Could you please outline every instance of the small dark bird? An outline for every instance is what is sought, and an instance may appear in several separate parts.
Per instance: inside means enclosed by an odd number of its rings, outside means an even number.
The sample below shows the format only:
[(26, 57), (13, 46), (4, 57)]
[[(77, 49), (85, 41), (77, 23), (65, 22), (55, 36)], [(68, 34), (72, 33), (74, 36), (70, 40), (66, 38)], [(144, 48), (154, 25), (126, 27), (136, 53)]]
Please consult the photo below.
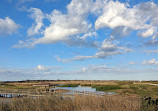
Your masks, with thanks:
[(145, 98), (145, 101), (149, 100), (147, 99), (149, 98)]
[(158, 99), (156, 99), (156, 105), (158, 105)]
[(153, 100), (151, 100), (153, 106), (155, 103), (155, 101)]
[(145, 101), (148, 100), (150, 101), (151, 99), (151, 97), (149, 97), (145, 99)]
[(149, 106), (151, 102), (152, 101), (148, 101)]

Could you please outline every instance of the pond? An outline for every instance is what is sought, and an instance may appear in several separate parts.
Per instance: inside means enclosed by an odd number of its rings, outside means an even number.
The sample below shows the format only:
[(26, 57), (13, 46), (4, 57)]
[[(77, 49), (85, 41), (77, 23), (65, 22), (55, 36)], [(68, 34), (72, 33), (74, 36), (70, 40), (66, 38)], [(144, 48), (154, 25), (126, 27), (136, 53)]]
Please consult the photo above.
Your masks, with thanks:
[(89, 87), (85, 86), (80, 86), (80, 85), (76, 87), (56, 87), (56, 89), (64, 89), (74, 92), (72, 91), (85, 92), (91, 92), (105, 94), (113, 94), (116, 92), (106, 92), (100, 91), (96, 91), (96, 88)]
[(0, 97), (4, 98), (8, 98), (19, 97), (26, 97), (28, 95), (22, 95), (16, 94), (18, 95), (12, 94), (0, 94)]

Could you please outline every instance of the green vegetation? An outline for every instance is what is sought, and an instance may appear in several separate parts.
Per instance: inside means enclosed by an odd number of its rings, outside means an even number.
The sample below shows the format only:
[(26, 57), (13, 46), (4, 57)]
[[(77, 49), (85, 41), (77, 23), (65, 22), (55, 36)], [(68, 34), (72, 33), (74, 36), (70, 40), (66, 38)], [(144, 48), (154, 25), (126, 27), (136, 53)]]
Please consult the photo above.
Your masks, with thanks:
[(154, 86), (146, 84), (123, 84), (125, 85), (120, 85), (118, 86), (122, 88), (120, 90), (116, 90), (116, 92), (117, 92), (124, 95), (125, 94), (136, 94), (142, 97), (146, 96), (150, 96), (156, 98), (158, 97), (158, 92), (157, 94), (158, 90), (158, 87), (156, 86)]
[(79, 84), (82, 86), (86, 86), (91, 87), (93, 85), (89, 84)]
[(119, 85), (126, 85), (124, 84), (128, 85), (127, 84), (129, 85), (134, 83), (134, 81), (115, 81), (115, 83), (117, 83)]
[(131, 86), (130, 84), (130, 89), (134, 90), (133, 91), (129, 93), (139, 94), (137, 95), (146, 96), (157, 96), (158, 92), (157, 94), (158, 90), (158, 87), (157, 86), (153, 86), (144, 84), (132, 84)]
[(104, 85), (100, 86), (93, 86), (91, 87), (96, 88), (97, 91), (108, 91), (112, 90), (121, 89), (121, 87), (117, 85)]
[(80, 84), (62, 84), (64, 85), (58, 86), (59, 87), (76, 87)]

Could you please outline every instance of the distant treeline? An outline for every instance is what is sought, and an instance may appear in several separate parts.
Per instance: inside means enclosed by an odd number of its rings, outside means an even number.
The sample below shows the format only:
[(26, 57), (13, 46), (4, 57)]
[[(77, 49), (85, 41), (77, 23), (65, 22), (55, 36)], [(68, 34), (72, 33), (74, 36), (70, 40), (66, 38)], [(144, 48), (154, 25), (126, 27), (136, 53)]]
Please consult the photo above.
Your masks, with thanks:
[(147, 81), (143, 80), (144, 81), (136, 80), (76, 80), (78, 79), (74, 80), (63, 80), (57, 79), (59, 80), (28, 80), (14, 81), (0, 81), (0, 83), (18, 83), (16, 82), (21, 83), (26, 83), (39, 82), (48, 82), (61, 81), (132, 81), (139, 82), (137, 81), (144, 82), (157, 82), (158, 80), (149, 80)]

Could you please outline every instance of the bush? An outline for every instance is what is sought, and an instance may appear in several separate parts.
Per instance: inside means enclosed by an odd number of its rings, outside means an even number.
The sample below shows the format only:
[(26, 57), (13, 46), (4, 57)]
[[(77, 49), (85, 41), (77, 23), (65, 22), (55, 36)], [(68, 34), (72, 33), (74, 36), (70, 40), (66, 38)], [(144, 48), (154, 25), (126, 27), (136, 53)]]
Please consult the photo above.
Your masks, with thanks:
[(121, 87), (117, 85), (106, 85), (102, 86), (93, 86), (94, 89), (95, 87), (97, 91), (107, 91), (112, 90), (121, 89)]
[(62, 84), (64, 85), (58, 86), (59, 87), (76, 87), (80, 84)]

